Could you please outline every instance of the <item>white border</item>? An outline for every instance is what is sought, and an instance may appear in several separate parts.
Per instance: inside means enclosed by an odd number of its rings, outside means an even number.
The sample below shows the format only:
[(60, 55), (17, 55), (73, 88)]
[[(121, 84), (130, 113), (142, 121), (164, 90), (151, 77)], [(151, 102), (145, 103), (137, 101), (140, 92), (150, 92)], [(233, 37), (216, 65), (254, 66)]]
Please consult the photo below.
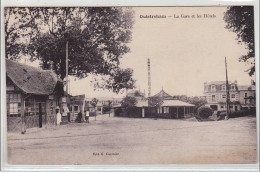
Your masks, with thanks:
[[(259, 100), (259, 0), (245, 0), (241, 1), (231, 0), (222, 0), (218, 1), (214, 0), (178, 0), (148, 0), (150, 1), (142, 0), (93, 0), (54, 0), (2, 0), (1, 3), (1, 70), (1, 152), (1, 169), (4, 171), (148, 171), (152, 172), (159, 171), (259, 171)], [(220, 164), (180, 165), (107, 165), (97, 166), (99, 165), (81, 166), (67, 166), (63, 165), (55, 166), (33, 166), (25, 165), (21, 166), (15, 165), (7, 165), (7, 148), (6, 125), (6, 93), (5, 82), (6, 74), (5, 70), (4, 33), (4, 7), (9, 6), (80, 6), (229, 6), (232, 5), (254, 5), (255, 16), (255, 51), (256, 59), (255, 57), (256, 65), (256, 84), (257, 92), (256, 90), (257, 102), (257, 132), (258, 164), (226, 164), (224, 165)]]

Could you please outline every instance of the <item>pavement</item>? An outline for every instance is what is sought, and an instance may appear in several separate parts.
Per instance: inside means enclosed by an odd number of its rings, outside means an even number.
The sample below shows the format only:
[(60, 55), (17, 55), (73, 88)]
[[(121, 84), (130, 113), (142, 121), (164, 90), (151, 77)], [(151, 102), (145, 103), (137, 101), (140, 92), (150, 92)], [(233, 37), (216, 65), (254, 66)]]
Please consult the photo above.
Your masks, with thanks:
[(215, 121), (197, 122), (194, 117), (185, 120), (175, 119), (165, 119), (131, 118), (110, 117), (107, 115), (99, 115), (95, 122), (94, 117), (90, 117), (90, 123), (75, 123), (49, 128), (38, 128), (28, 129), (26, 134), (12, 133), (7, 133), (8, 143), (8, 164), (45, 165), (96, 165), (107, 164), (111, 165), (130, 164), (230, 164), (238, 163), (242, 164), (257, 163), (257, 158), (256, 117), (243, 117), (220, 121)]

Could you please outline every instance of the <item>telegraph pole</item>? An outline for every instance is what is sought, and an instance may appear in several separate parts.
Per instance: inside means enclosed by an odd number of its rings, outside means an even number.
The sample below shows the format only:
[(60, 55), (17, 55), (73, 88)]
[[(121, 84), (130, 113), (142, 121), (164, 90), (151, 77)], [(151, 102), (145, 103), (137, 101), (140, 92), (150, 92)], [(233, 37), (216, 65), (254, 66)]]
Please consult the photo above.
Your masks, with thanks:
[(230, 100), (229, 93), (229, 85), (228, 81), (227, 66), (226, 58), (225, 56), (225, 61), (226, 75), (226, 115), (225, 119), (228, 120), (229, 118), (229, 98)]
[(149, 57), (147, 62), (148, 68), (148, 97), (151, 97), (151, 78), (150, 65), (150, 61)]
[(66, 43), (66, 92), (68, 96), (68, 40)]

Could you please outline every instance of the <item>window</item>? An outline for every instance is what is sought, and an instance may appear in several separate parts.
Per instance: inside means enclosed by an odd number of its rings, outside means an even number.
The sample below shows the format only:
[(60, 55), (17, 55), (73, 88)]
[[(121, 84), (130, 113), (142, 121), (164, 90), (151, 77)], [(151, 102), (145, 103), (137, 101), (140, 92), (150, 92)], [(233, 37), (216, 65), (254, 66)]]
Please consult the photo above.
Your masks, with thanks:
[(215, 99), (215, 95), (212, 95), (212, 102), (213, 102), (217, 101)]
[(246, 98), (248, 96), (246, 92), (244, 95)]
[(224, 94), (223, 93), (222, 98), (226, 98), (226, 95)]
[(12, 117), (19, 117), (21, 116), (20, 111), (21, 113), (21, 96), (20, 94), (12, 93), (7, 93), (7, 116)]
[(10, 103), (9, 106), (9, 111), (10, 115), (17, 114), (18, 114), (18, 103)]
[(76, 113), (79, 109), (79, 107), (78, 106), (74, 106), (74, 110)]
[(216, 89), (215, 85), (212, 85), (211, 88), (212, 91), (215, 91)]
[(163, 111), (162, 107), (158, 107), (157, 109), (157, 113), (160, 113), (158, 114), (162, 113), (162, 109)]
[(164, 107), (164, 113), (169, 113), (169, 107)]
[(222, 85), (222, 90), (225, 91), (226, 90), (226, 86), (224, 85)]
[(231, 89), (234, 90), (235, 88), (234, 84), (233, 86), (232, 84)]
[(223, 107), (225, 106), (221, 105), (221, 109), (225, 108)]
[(231, 98), (235, 98), (235, 94), (233, 94), (232, 93)]

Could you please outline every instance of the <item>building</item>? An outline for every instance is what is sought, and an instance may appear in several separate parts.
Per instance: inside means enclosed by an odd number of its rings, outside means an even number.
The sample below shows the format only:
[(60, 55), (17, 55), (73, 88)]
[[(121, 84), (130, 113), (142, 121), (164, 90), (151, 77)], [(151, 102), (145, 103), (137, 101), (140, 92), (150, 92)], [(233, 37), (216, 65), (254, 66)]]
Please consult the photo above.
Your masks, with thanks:
[[(69, 108), (70, 114), (68, 118), (68, 121), (71, 122), (77, 122), (78, 114), (81, 110), (83, 116), (84, 111), (86, 110), (85, 107), (85, 103), (84, 105), (85, 99), (85, 95), (83, 94), (84, 95), (70, 96), (70, 106)], [(84, 117), (82, 116), (82, 121), (84, 121)]]
[[(193, 114), (195, 105), (180, 101), (181, 100), (174, 100), (172, 96), (168, 94), (162, 89), (161, 91), (150, 98), (151, 99), (145, 98), (141, 99), (137, 99), (137, 102), (135, 106), (131, 112), (129, 116), (134, 117), (144, 118), (145, 117), (151, 118), (155, 117), (168, 118), (172, 119), (175, 118), (182, 118), (190, 114)], [(114, 105), (115, 112), (115, 116), (126, 116), (124, 111), (121, 105), (116, 105), (115, 107)], [(161, 104), (157, 106), (153, 106), (150, 104), (149, 106), (149, 100), (154, 99), (152, 98), (157, 98), (161, 100)]]
[[(235, 82), (229, 82), (230, 103), (230, 110), (233, 111), (244, 109), (249, 109), (255, 107), (255, 85), (253, 81), (252, 80), (251, 85), (241, 86), (238, 85), (236, 80)], [(206, 97), (207, 102), (206, 106), (210, 107), (214, 110), (226, 110), (226, 82), (224, 81), (212, 81), (214, 82), (204, 83), (204, 94)]]
[(57, 121), (56, 113), (56, 109), (59, 105), (60, 99), (63, 94), (63, 83), (52, 70), (44, 70), (30, 66), (19, 63), (11, 60), (6, 59), (6, 87), (7, 129), (9, 131), (21, 131), (23, 134), (27, 128), (38, 127), (40, 128), (44, 126), (56, 125)]
[(103, 97), (98, 97), (96, 98), (98, 102), (97, 103), (95, 109), (91, 104), (91, 103), (94, 98), (86, 98), (86, 104), (85, 102), (86, 106), (85, 105), (86, 109), (87, 110), (91, 112), (89, 113), (96, 112), (97, 114), (101, 114), (108, 113), (110, 111), (108, 107), (109, 107), (109, 102), (112, 110), (113, 106), (117, 105), (121, 105), (122, 99), (122, 98)]
[(167, 93), (162, 89), (161, 91), (153, 96), (151, 97), (156, 97), (161, 99), (163, 101), (161, 105), (158, 107), (157, 108), (157, 114), (159, 117), (168, 118), (182, 118), (190, 114), (193, 114), (195, 109), (194, 110), (195, 105), (178, 100), (173, 98), (173, 96), (172, 96)]

